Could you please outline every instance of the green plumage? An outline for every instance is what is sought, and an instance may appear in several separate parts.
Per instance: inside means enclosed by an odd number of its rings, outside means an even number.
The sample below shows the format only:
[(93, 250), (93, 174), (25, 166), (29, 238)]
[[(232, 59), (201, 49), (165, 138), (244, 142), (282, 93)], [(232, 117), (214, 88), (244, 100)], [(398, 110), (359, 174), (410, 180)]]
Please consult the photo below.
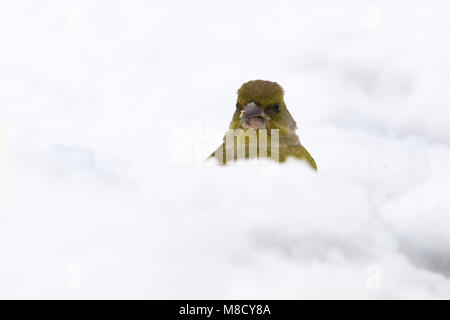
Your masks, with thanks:
[[(281, 86), (274, 82), (259, 80), (255, 80), (244, 83), (238, 91), (238, 95), (236, 107), (229, 129), (237, 130), (241, 129), (244, 134), (248, 129), (243, 127), (240, 120), (244, 107), (252, 102), (256, 103), (264, 112), (268, 119), (265, 134), (267, 131), (267, 157), (271, 158), (271, 129), (279, 129), (279, 154), (278, 161), (283, 162), (290, 157), (306, 161), (314, 170), (318, 170), (316, 164), (313, 158), (307, 150), (301, 144), (295, 131), (297, 127), (295, 122), (288, 110), (284, 101), (284, 92)], [(211, 154), (210, 158), (215, 158), (217, 153), (222, 150), (224, 157), (222, 163), (226, 165), (226, 145), (224, 136), (224, 142), (216, 151)], [(244, 157), (239, 157), (236, 151), (239, 142), (239, 138), (234, 138), (234, 155), (233, 160), (237, 160)], [(241, 143), (245, 141), (245, 158), (249, 158), (249, 137), (244, 137), (245, 140), (241, 140)], [(261, 136), (260, 129), (254, 129), (258, 138), (257, 147), (257, 155), (261, 158), (259, 137)]]

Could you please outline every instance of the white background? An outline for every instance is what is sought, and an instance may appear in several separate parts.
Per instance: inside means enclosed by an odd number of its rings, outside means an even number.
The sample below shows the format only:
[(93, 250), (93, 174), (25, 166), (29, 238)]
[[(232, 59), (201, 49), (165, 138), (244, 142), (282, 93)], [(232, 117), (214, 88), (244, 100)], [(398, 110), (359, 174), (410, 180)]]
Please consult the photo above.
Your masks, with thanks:
[[(450, 6), (447, 1), (220, 1), (1, 1), (0, 10), (1, 204), (0, 227), (0, 298), (360, 298), (450, 298), (450, 99)], [(277, 81), (286, 89), (285, 102), (299, 126), (300, 139), (317, 161), (319, 172), (315, 175), (305, 164), (293, 161), (279, 167), (264, 163), (245, 163), (223, 167), (202, 161), (219, 145), (231, 119), (239, 86), (252, 78)]]

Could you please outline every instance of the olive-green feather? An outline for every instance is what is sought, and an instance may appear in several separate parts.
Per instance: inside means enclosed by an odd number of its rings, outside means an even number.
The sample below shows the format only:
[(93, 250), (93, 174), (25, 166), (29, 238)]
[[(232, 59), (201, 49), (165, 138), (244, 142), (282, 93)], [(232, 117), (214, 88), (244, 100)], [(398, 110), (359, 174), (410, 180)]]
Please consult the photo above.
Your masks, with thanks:
[(252, 80), (244, 83), (238, 91), (238, 98), (237, 102), (241, 105), (245, 105), (253, 101), (264, 107), (279, 102), (283, 100), (284, 92), (282, 88), (278, 83), (274, 82), (267, 81), (261, 80)]
[[(296, 133), (297, 126), (295, 121), (289, 112), (284, 101), (284, 90), (278, 83), (264, 80), (253, 80), (243, 84), (238, 91), (236, 109), (233, 115), (229, 128), (234, 130), (239, 129), (243, 129), (239, 118), (242, 108), (250, 102), (254, 102), (261, 106), (270, 117), (267, 127), (267, 135), (270, 142), (270, 130), (275, 129), (279, 129), (279, 162), (284, 162), (290, 157), (306, 161), (314, 170), (318, 169), (315, 161), (311, 155), (302, 145)], [(213, 152), (209, 158), (215, 158), (217, 152), (222, 149), (223, 155), (223, 164), (226, 164), (225, 149), (225, 136), (222, 145), (214, 152)], [(276, 113), (271, 112), (271, 107), (277, 103), (280, 107), (280, 111)], [(271, 158), (270, 143), (268, 141), (268, 151), (267, 156)], [(246, 159), (249, 156), (247, 147), (246, 152)], [(236, 150), (236, 141), (234, 141), (234, 149)], [(238, 160), (235, 152), (234, 160)], [(258, 145), (258, 155), (259, 153), (259, 143)]]
[(315, 170), (317, 170), (317, 166), (314, 159), (308, 151), (301, 145), (298, 145), (289, 147), (283, 148), (281, 148), (280, 153), (280, 162), (284, 162), (288, 157), (294, 157), (301, 160), (306, 160), (311, 167)]

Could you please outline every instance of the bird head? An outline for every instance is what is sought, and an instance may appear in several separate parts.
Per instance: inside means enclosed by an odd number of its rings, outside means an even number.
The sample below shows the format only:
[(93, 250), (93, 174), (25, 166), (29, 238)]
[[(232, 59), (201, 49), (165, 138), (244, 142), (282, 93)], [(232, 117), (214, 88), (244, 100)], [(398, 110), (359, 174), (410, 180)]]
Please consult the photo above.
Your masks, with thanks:
[(238, 94), (236, 108), (232, 121), (230, 125), (230, 129), (244, 129), (248, 128), (259, 129), (272, 129), (279, 129), (280, 135), (290, 134), (296, 127), (296, 123), (287, 109), (284, 100), (284, 92), (281, 86), (275, 82), (260, 80), (254, 80), (245, 83), (241, 86), (237, 93)]

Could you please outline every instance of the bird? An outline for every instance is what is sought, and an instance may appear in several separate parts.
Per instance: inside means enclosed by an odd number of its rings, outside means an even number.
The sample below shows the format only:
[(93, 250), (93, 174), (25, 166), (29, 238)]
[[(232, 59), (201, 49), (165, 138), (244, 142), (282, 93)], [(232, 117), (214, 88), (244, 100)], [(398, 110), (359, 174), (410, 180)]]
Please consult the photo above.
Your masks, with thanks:
[(278, 83), (265, 80), (252, 80), (245, 83), (238, 89), (236, 107), (228, 130), (221, 145), (207, 159), (216, 159), (219, 164), (225, 165), (229, 162), (252, 158), (268, 158), (283, 163), (289, 158), (306, 161), (313, 170), (317, 171), (317, 166), (314, 159), (304, 146), (300, 142), (298, 135), (296, 134), (297, 124), (288, 110), (284, 101), (284, 90)]

